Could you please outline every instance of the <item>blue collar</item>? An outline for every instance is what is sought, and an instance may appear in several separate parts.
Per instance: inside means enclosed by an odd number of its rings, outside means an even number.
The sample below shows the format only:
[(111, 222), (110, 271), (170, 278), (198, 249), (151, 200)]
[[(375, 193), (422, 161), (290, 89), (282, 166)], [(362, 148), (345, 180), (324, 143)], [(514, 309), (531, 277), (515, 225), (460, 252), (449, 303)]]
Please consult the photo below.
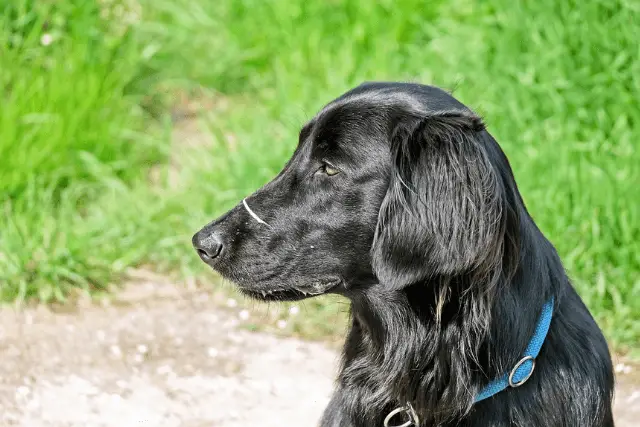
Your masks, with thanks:
[[(518, 387), (525, 383), (532, 375), (535, 367), (535, 361), (546, 338), (551, 323), (554, 304), (554, 296), (544, 304), (532, 338), (524, 352), (523, 357), (515, 365), (511, 371), (494, 380), (484, 387), (476, 398), (474, 403), (484, 400), (510, 387)], [(415, 426), (420, 426), (420, 421), (417, 414), (409, 402), (404, 406), (399, 407), (390, 412), (384, 420), (384, 427), (391, 427), (390, 422), (398, 413), (404, 413), (410, 420), (398, 427)]]
[(523, 356), (511, 371), (494, 380), (484, 387), (476, 398), (475, 403), (488, 398), (510, 387), (518, 387), (525, 383), (532, 375), (535, 367), (535, 361), (545, 340), (551, 323), (554, 304), (554, 298), (552, 298), (544, 305), (532, 338), (524, 352)]

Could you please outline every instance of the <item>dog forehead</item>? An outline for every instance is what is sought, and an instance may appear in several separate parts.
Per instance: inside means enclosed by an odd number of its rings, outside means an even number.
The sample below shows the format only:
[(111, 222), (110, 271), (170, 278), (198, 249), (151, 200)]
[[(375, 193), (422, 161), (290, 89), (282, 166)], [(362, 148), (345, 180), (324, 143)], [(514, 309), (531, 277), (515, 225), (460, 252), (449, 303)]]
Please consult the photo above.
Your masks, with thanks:
[(316, 116), (315, 125), (313, 131), (314, 141), (319, 144), (335, 144), (341, 141), (347, 141), (356, 139), (360, 137), (382, 132), (386, 130), (386, 125), (383, 111), (379, 106), (372, 103), (366, 103), (349, 102), (342, 104), (336, 104), (324, 109)]
[(397, 124), (404, 119), (411, 118), (421, 119), (428, 116), (454, 112), (471, 112), (471, 110), (447, 92), (437, 87), (412, 83), (380, 82), (368, 82), (355, 87), (329, 103), (309, 122), (301, 130), (301, 143), (308, 142), (307, 148), (312, 151), (336, 148), (354, 148), (364, 141), (387, 139)]
[(314, 139), (321, 143), (326, 142), (354, 139), (354, 137), (366, 135), (370, 136), (388, 132), (402, 119), (411, 117), (418, 118), (445, 113), (456, 112), (471, 112), (471, 110), (447, 92), (437, 87), (410, 83), (396, 83), (374, 82), (360, 85), (349, 91), (327, 104), (312, 120)]

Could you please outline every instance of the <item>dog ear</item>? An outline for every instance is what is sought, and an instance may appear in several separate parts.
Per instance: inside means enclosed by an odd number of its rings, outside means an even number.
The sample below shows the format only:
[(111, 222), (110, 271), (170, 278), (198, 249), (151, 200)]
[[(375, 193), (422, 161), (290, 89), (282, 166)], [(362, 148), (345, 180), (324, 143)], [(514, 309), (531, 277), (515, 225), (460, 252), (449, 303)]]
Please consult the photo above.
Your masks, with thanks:
[(503, 193), (499, 179), (481, 143), (484, 126), (480, 118), (467, 111), (435, 115), (398, 125), (391, 137), (392, 169), (389, 186), (381, 207), (372, 249), (373, 268), (381, 283), (396, 289), (437, 276), (452, 276), (468, 272), (477, 275), (494, 274), (502, 258), (505, 222), (503, 218)]

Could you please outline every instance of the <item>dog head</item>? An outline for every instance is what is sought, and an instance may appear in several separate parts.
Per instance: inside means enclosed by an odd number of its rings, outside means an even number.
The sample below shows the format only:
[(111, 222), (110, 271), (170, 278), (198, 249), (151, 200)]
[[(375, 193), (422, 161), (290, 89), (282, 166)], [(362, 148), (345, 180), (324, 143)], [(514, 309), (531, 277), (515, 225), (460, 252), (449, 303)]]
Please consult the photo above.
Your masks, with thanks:
[(506, 182), (511, 173), (506, 159), (477, 116), (449, 94), (435, 87), (405, 83), (368, 83), (355, 88), (330, 103), (302, 128), (296, 150), (281, 172), (270, 182), (194, 235), (193, 244), (203, 261), (239, 286), (246, 294), (261, 299), (293, 300), (329, 292), (349, 293), (376, 284), (392, 289), (399, 289), (439, 275), (454, 275), (468, 272), (478, 276), (492, 274), (503, 259), (509, 205)]

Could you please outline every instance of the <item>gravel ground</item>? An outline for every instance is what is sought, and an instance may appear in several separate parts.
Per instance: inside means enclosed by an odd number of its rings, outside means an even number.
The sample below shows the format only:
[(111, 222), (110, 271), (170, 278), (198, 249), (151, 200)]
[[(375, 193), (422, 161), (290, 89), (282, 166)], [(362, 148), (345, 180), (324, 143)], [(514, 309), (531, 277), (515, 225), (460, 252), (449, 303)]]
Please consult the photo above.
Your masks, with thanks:
[[(204, 291), (148, 282), (134, 285), (122, 292), (114, 303), (104, 306), (81, 304), (74, 309), (35, 307), (18, 311), (6, 308), (0, 311), (0, 426), (49, 427), (239, 427), (314, 426), (328, 400), (338, 359), (336, 352), (320, 344), (243, 331), (238, 326), (238, 313), (225, 309)], [(617, 427), (637, 426), (640, 415), (640, 383), (636, 368), (620, 364), (619, 368), (621, 385), (616, 404)]]

